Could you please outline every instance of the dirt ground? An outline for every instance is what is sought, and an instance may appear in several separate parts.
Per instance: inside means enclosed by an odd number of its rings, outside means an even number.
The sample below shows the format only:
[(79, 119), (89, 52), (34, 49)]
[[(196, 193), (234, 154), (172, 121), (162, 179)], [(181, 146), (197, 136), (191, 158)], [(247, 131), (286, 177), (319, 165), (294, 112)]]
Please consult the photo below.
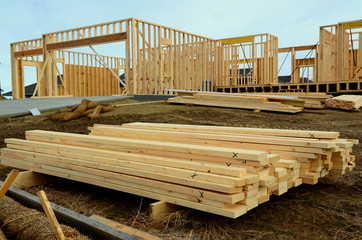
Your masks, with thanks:
[[(242, 216), (234, 220), (194, 210), (186, 209), (170, 214), (159, 220), (151, 220), (148, 216), (148, 206), (153, 200), (89, 185), (59, 179), (53, 183), (26, 190), (33, 193), (40, 189), (45, 189), (49, 200), (63, 206), (88, 216), (96, 214), (145, 230), (165, 239), (362, 239), (362, 143), (354, 149), (357, 164), (354, 171), (343, 176), (328, 176), (322, 179), (315, 185), (305, 185), (291, 189), (281, 196), (272, 196), (270, 201), (261, 205)], [(339, 131), (342, 138), (352, 138), (362, 140), (362, 112), (350, 112), (327, 109), (317, 110), (310, 110), (296, 115), (266, 112), (256, 112), (245, 110), (176, 105), (171, 105), (164, 103), (120, 107), (111, 112), (103, 114), (101, 118), (94, 120), (90, 120), (85, 118), (61, 123), (49, 120), (49, 115), (55, 112), (48, 112), (39, 117), (27, 116), (12, 118), (0, 118), (0, 147), (5, 147), (4, 138), (24, 138), (24, 131), (32, 129), (40, 129), (84, 134), (88, 133), (87, 127), (96, 123), (109, 124), (120, 124), (139, 121), (146, 122), (209, 125), (274, 128), (283, 129), (302, 129), (332, 131)], [(10, 168), (0, 169), (0, 178), (4, 179)], [(117, 103), (129, 103), (134, 100), (124, 100)]]

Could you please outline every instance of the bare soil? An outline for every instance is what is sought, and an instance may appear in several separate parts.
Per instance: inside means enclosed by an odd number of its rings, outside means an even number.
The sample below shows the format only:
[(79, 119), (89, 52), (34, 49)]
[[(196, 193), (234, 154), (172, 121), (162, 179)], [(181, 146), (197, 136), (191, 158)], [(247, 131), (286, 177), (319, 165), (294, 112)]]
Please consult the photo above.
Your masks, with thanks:
[[(230, 219), (194, 210), (186, 209), (170, 214), (159, 220), (151, 220), (148, 216), (148, 206), (153, 200), (85, 184), (59, 179), (54, 183), (28, 189), (27, 191), (34, 193), (40, 189), (45, 189), (49, 200), (53, 202), (88, 216), (96, 214), (151, 232), (160, 237), (168, 239), (362, 239), (362, 143), (354, 149), (357, 164), (354, 171), (343, 176), (330, 175), (322, 179), (315, 185), (305, 185), (291, 189), (281, 196), (272, 196), (270, 201), (261, 205), (235, 220)], [(164, 103), (120, 107), (111, 112), (102, 114), (101, 118), (93, 120), (85, 118), (63, 122), (53, 122), (49, 118), (53, 112), (47, 112), (38, 117), (28, 116), (0, 119), (0, 147), (5, 147), (4, 138), (24, 138), (25, 130), (38, 129), (84, 134), (88, 133), (87, 127), (91, 126), (96, 123), (109, 124), (121, 124), (131, 122), (150, 122), (207, 125), (234, 126), (310, 130), (339, 131), (342, 138), (350, 138), (362, 140), (362, 112), (351, 112), (327, 109), (317, 110), (310, 110), (296, 115), (267, 112), (256, 112), (245, 110), (177, 105), (172, 105)], [(0, 172), (0, 178), (4, 179), (10, 168), (2, 168)], [(116, 103), (129, 103), (133, 100), (124, 100)]]

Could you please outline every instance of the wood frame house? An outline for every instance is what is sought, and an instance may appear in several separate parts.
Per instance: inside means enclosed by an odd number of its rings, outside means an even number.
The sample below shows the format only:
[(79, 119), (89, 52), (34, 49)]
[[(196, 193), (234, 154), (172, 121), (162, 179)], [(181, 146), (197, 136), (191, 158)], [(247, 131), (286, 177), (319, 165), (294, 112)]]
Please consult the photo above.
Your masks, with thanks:
[[(111, 22), (43, 34), (42, 38), (10, 43), (12, 74), (12, 87), (13, 99), (25, 98), (24, 66), (34, 66), (37, 70), (37, 83), (33, 96), (42, 97), (72, 96), (76, 97), (133, 94), (173, 94), (172, 89), (200, 91), (239, 92), (260, 92), (279, 91), (283, 89), (296, 89), (304, 91), (350, 91), (362, 89), (361, 77), (362, 55), (360, 48), (362, 40), (362, 33), (354, 31), (347, 32), (351, 29), (362, 28), (362, 20), (320, 27), (320, 44), (314, 45), (278, 49), (278, 38), (269, 33), (224, 39), (213, 39), (134, 18), (130, 18)], [(292, 74), (290, 83), (278, 84), (278, 54), (287, 51), (292, 53)], [(122, 46), (125, 56), (121, 57), (99, 55), (92, 45), (112, 43), (113, 42), (125, 42)], [(305, 68), (313, 68), (313, 83), (300, 83), (300, 74), (305, 72)], [(315, 50), (314, 57), (297, 59), (295, 52), (305, 50)], [(89, 46), (93, 54), (72, 51), (68, 49)], [(121, 71), (124, 71), (124, 81), (119, 76)], [(329, 84), (339, 82), (336, 86)]]

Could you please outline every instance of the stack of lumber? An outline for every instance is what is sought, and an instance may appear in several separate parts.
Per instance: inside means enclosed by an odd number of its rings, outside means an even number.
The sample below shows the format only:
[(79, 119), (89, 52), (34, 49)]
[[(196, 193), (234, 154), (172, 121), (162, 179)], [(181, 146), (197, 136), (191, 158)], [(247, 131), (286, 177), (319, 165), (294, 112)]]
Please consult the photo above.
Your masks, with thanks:
[(188, 93), (180, 93), (177, 97), (168, 99), (169, 104), (170, 103), (187, 104), (209, 106), (248, 109), (272, 111), (290, 113), (295, 113), (303, 111), (304, 101), (290, 98), (286, 98), (269, 96), (257, 96), (232, 94), (214, 93), (210, 93), (190, 92)]
[[(269, 93), (260, 93), (262, 94), (278, 96), (287, 96), (298, 97), (298, 99), (306, 100), (307, 101), (318, 101), (324, 103), (333, 96), (325, 93), (313, 93), (295, 92), (294, 93), (288, 92), (279, 93), (271, 92)], [(247, 94), (254, 94), (252, 93), (244, 93)]]
[[(323, 108), (323, 103), (324, 103), (333, 96), (325, 93), (305, 93), (301, 92), (289, 93), (276, 93), (272, 92), (270, 93), (258, 93), (258, 95), (263, 96), (271, 96), (278, 97), (276, 96), (283, 97), (294, 97), (299, 100), (304, 100), (304, 108), (314, 108), (319, 109)], [(256, 95), (253, 93), (245, 93), (245, 95)]]
[(322, 177), (329, 173), (342, 174), (354, 168), (354, 158), (351, 154), (352, 145), (358, 144), (358, 140), (339, 139), (337, 132), (306, 131), (227, 127), (142, 123), (132, 123), (120, 126), (108, 125), (94, 125), (89, 135), (34, 130), (26, 132), (26, 140), (6, 139), (7, 148), (1, 149), (0, 164), (56, 176), (105, 187), (212, 213), (232, 218), (236, 218), (264, 202), (268, 201), (271, 195), (280, 195), (303, 183), (314, 184)]
[(355, 111), (362, 107), (362, 96), (360, 95), (340, 95), (342, 96), (335, 97), (330, 99), (326, 101), (326, 106), (333, 108), (337, 108), (346, 110)]

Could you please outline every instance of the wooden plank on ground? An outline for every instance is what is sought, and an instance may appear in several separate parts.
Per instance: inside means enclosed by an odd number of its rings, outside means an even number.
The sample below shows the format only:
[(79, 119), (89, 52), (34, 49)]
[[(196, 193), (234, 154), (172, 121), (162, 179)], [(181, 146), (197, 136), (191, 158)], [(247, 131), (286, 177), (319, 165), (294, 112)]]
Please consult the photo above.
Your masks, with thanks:
[(136, 237), (143, 240), (162, 240), (162, 239), (149, 233), (139, 230), (117, 222), (111, 220), (98, 215), (96, 215), (94, 214), (90, 216), (90, 218), (116, 229), (120, 231)]
[(360, 108), (362, 107), (362, 96), (358, 95), (340, 95), (342, 96), (335, 97), (327, 100), (326, 102), (326, 106), (333, 108), (343, 109), (345, 110), (356, 111)]
[(262, 110), (279, 112), (292, 113), (302, 112), (303, 108), (299, 107), (295, 107), (287, 105), (284, 105), (280, 103), (271, 102), (259, 103), (237, 103), (225, 101), (211, 100), (191, 99), (176, 97), (177, 98), (172, 98), (168, 99), (169, 104), (170, 103), (189, 104), (205, 106), (222, 107), (229, 108), (252, 109), (258, 109)]

